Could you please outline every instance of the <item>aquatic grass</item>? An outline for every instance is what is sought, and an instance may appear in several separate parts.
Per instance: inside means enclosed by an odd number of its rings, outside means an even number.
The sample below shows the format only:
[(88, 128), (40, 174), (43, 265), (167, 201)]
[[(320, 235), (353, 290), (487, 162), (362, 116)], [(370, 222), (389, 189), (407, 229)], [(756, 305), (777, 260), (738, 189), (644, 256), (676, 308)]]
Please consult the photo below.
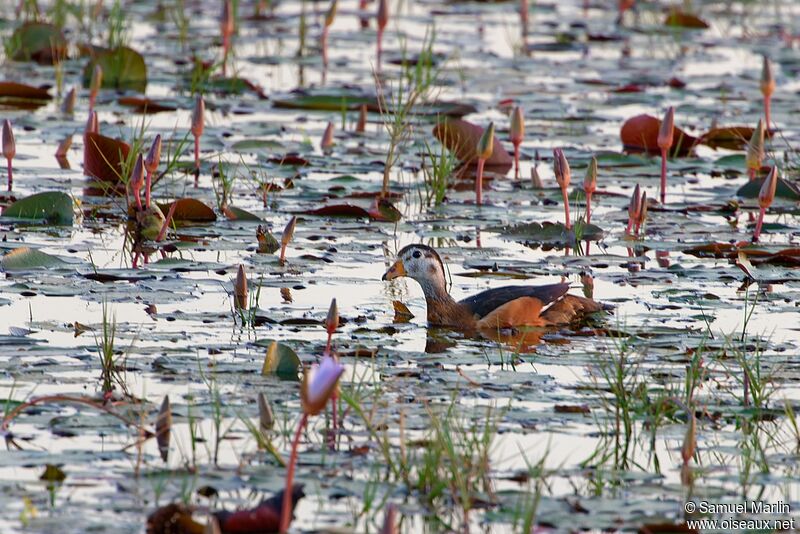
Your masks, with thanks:
[(115, 346), (117, 328), (116, 315), (111, 312), (107, 303), (103, 303), (102, 312), (102, 318), (101, 335), (99, 339), (96, 335), (95, 340), (101, 367), (101, 390), (105, 399), (110, 399), (112, 393), (118, 385), (122, 390), (127, 397), (127, 387), (124, 379), (119, 369), (119, 362), (120, 358), (124, 357), (124, 354), (118, 356)]
[(424, 201), (427, 206), (438, 206), (442, 204), (446, 196), (450, 185), (450, 181), (458, 163), (457, 158), (453, 152), (449, 151), (445, 148), (446, 143), (440, 143), (438, 153), (436, 153), (427, 140), (423, 139), (425, 150), (423, 155), (422, 172), (423, 170)]

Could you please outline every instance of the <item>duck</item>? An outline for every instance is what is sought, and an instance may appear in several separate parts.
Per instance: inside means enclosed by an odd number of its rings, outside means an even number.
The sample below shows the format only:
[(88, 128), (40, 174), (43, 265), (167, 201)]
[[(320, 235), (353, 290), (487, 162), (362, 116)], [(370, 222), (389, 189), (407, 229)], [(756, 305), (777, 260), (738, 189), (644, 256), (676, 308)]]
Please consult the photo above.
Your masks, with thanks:
[(610, 310), (610, 306), (585, 297), (569, 294), (569, 283), (559, 283), (531, 286), (506, 286), (489, 289), (457, 302), (447, 291), (444, 263), (436, 250), (424, 244), (410, 244), (398, 251), (396, 260), (384, 274), (381, 280), (388, 281), (407, 276), (420, 284), (426, 300), (428, 325), (438, 327), (445, 327), (465, 331), (495, 331), (520, 327), (561, 327), (575, 324), (595, 313)]

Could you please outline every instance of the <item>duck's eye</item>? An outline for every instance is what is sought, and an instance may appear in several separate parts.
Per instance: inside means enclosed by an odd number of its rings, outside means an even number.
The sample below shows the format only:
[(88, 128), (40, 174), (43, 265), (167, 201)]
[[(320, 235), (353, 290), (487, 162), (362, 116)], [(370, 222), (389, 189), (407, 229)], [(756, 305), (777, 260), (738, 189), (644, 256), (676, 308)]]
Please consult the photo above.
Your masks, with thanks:
[(412, 255), (413, 255), (414, 258), (420, 258), (422, 254), (421, 253), (421, 252), (417, 250), (418, 251), (414, 251)]

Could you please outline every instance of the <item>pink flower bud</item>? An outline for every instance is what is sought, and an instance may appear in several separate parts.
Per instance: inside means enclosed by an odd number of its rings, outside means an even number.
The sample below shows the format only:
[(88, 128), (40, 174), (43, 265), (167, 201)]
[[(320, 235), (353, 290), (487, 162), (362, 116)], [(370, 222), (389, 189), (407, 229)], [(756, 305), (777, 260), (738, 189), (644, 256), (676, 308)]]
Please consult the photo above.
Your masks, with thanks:
[(487, 160), (493, 155), (494, 137), (495, 127), (493, 121), (484, 131), (480, 139), (476, 148), (477, 157), (483, 160)]
[(522, 109), (517, 105), (512, 112), (510, 130), (510, 141), (514, 144), (518, 144), (522, 142), (524, 137), (524, 115)]
[(768, 58), (763, 56), (762, 70), (760, 82), (760, 89), (765, 98), (770, 98), (776, 88), (776, 82), (773, 76), (770, 62)]
[(203, 95), (198, 95), (196, 98), (192, 116), (191, 132), (196, 139), (202, 136), (204, 129), (204, 121), (205, 105)]
[(328, 122), (327, 126), (321, 139), (320, 146), (323, 151), (327, 151), (331, 149), (334, 145), (334, 126), (332, 122)]
[(570, 184), (571, 178), (571, 170), (567, 159), (562, 149), (558, 148), (553, 151), (554, 157), (554, 170), (555, 178), (562, 190), (566, 190)]
[(778, 170), (777, 166), (772, 166), (767, 176), (764, 181), (759, 193), (758, 198), (759, 205), (762, 209), (766, 209), (770, 206), (774, 199), (778, 181)]
[(237, 275), (234, 286), (234, 302), (236, 310), (246, 310), (248, 307), (248, 283), (246, 274), (243, 265), (240, 264), (238, 268)]
[(325, 323), (327, 332), (330, 336), (335, 332), (339, 325), (339, 319), (337, 303), (335, 297), (331, 302)]
[(312, 369), (304, 374), (301, 386), (301, 403), (305, 414), (310, 416), (319, 414), (323, 409), (336, 390), (340, 376), (344, 373), (345, 368), (329, 356), (325, 356), (318, 366), (313, 366)]
[(15, 140), (12, 128), (11, 123), (7, 118), (3, 123), (2, 138), (2, 145), (3, 155), (8, 161), (14, 158), (16, 154), (16, 149)]
[(673, 131), (674, 129), (674, 107), (670, 106), (665, 114), (660, 127), (657, 139), (658, 148), (669, 151), (674, 141)]
[(388, 4), (388, 0), (379, 0), (378, 10), (377, 15), (377, 21), (378, 27), (382, 32), (388, 24), (389, 16)]
[(162, 146), (162, 138), (159, 133), (155, 138), (152, 144), (145, 160), (145, 168), (148, 173), (154, 173), (159, 166)]
[(597, 187), (597, 182), (598, 166), (597, 161), (595, 156), (592, 156), (591, 160), (587, 168), (586, 174), (584, 178), (583, 186), (584, 190), (587, 194), (591, 194), (595, 192)]

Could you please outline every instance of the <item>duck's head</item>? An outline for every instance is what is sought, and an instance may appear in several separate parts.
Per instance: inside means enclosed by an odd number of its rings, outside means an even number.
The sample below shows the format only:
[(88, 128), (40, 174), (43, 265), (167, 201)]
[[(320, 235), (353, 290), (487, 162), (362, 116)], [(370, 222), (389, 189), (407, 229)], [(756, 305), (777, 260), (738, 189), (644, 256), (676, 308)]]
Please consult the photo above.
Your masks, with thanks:
[(398, 253), (396, 261), (383, 276), (381, 280), (391, 280), (404, 276), (410, 277), (422, 285), (423, 290), (431, 289), (444, 290), (446, 285), (445, 278), (444, 264), (436, 251), (427, 245), (417, 244), (412, 244), (401, 249)]

